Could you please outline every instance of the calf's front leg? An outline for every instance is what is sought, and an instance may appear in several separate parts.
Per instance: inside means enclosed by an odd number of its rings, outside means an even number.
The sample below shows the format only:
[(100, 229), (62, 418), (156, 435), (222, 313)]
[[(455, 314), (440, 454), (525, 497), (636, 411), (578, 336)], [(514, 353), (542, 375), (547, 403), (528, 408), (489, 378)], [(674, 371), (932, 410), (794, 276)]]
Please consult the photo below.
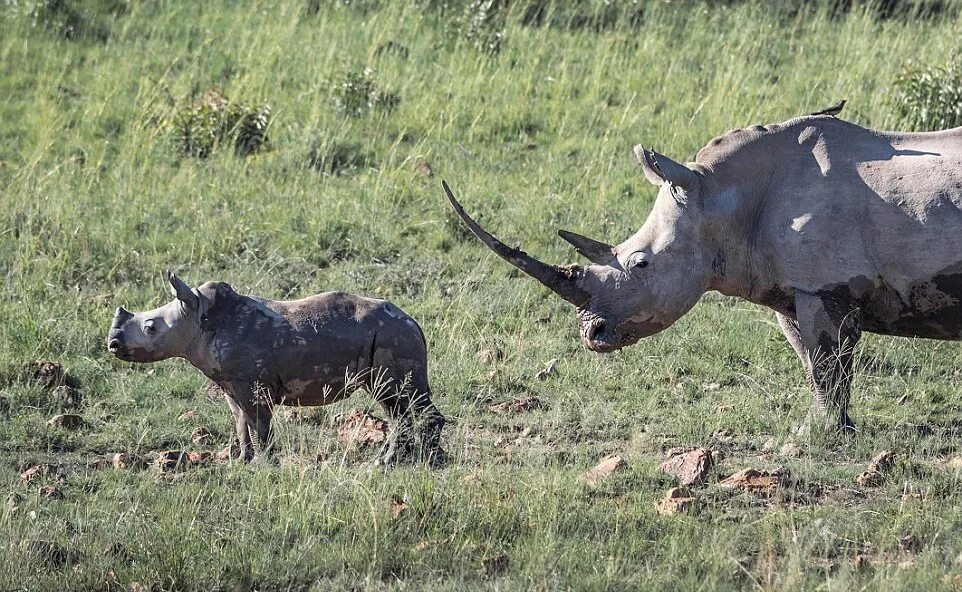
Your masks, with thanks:
[[(805, 367), (817, 408), (837, 421), (836, 425), (842, 432), (853, 432), (855, 427), (848, 414), (853, 365), (854, 349), (861, 336), (860, 312), (857, 305), (834, 289), (832, 293), (812, 293), (797, 291), (795, 296), (797, 332), (802, 348), (796, 347)], [(784, 323), (778, 319), (794, 347), (791, 323)]]
[(231, 410), (236, 433), (236, 440), (239, 448), (238, 453), (239, 458), (245, 462), (248, 462), (253, 459), (254, 450), (247, 416), (235, 397), (233, 389), (231, 389), (226, 393), (225, 398)]

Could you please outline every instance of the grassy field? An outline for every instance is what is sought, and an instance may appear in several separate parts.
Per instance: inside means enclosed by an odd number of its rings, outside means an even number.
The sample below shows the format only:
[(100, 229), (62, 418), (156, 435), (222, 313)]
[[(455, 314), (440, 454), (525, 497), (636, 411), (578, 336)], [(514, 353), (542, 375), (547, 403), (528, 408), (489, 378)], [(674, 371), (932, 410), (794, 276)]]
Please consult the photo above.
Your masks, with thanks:
[[(552, 262), (575, 261), (577, 255), (554, 234), (558, 227), (619, 241), (641, 225), (656, 193), (633, 164), (630, 148), (640, 141), (682, 161), (727, 129), (788, 119), (848, 98), (845, 118), (874, 128), (898, 127), (891, 86), (902, 69), (918, 62), (940, 62), (961, 48), (959, 4), (932, 18), (883, 17), (860, 6), (834, 13), (826, 5), (738, 2), (513, 3), (503, 12), (471, 13), (436, 2), (24, 2), (0, 0), (0, 491), (0, 590), (630, 590), (936, 590), (962, 587), (962, 474), (948, 461), (962, 453), (962, 350), (954, 343), (867, 336), (861, 343), (852, 414), (861, 431), (852, 439), (792, 437), (811, 403), (799, 364), (767, 310), (711, 293), (671, 330), (605, 357), (582, 349), (571, 309), (533, 281), (524, 280), (467, 234), (443, 200), (442, 177), (491, 230)], [(273, 462), (206, 466), (173, 473), (100, 467), (116, 451), (150, 456), (165, 449), (214, 450), (226, 444), (232, 428), (226, 404), (205, 392), (205, 377), (181, 360), (140, 367), (112, 359), (103, 346), (113, 308), (150, 309), (169, 299), (160, 273), (167, 267), (195, 285), (213, 279), (274, 299), (338, 289), (389, 298), (420, 321), (429, 341), (435, 401), (452, 420), (444, 438), (452, 461), (442, 471), (406, 466), (385, 473), (371, 465), (376, 449), (349, 449), (337, 439), (335, 415), (355, 407), (381, 413), (368, 395), (276, 422), (281, 449)], [(267, 144), (246, 157), (220, 141), (206, 159), (188, 155), (169, 122), (212, 87), (238, 104), (271, 105)], [(658, 516), (653, 505), (675, 483), (657, 469), (669, 448), (686, 445), (711, 447), (721, 458), (708, 485), (693, 489), (697, 506), (684, 516)], [(72, 431), (46, 425), (66, 405), (22, 368), (39, 359), (56, 360), (78, 384), (85, 427)], [(716, 479), (745, 467), (790, 469), (791, 481), (767, 498), (720, 488)], [(859, 487), (854, 479), (882, 449), (896, 452), (898, 460), (879, 487)], [(624, 456), (628, 467), (592, 486), (582, 481), (584, 472), (612, 452)], [(543, 407), (524, 413), (492, 414), (488, 405), (531, 395)], [(57, 465), (59, 474), (23, 482), (20, 472), (41, 462)], [(190, 441), (199, 425), (214, 435), (207, 446)], [(543, 381), (535, 375), (553, 358), (557, 369)]]

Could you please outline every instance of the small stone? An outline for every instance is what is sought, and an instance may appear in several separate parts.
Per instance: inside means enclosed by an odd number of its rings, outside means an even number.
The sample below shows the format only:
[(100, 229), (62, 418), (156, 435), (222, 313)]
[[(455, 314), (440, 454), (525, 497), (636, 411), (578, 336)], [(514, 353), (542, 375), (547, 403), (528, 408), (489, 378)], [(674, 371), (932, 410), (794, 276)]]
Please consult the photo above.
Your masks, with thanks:
[(892, 451), (883, 451), (879, 453), (871, 460), (869, 470), (874, 470), (880, 472), (886, 472), (895, 466), (896, 456)]
[(69, 414), (59, 414), (51, 418), (47, 423), (49, 426), (69, 430), (77, 430), (83, 428), (85, 425), (85, 421), (81, 415), (67, 413)]
[(31, 363), (24, 364), (24, 373), (33, 380), (38, 381), (44, 388), (53, 389), (58, 386), (66, 383), (66, 375), (61, 364), (54, 361), (41, 360)]
[(962, 472), (962, 457), (954, 457), (946, 462), (946, 468), (958, 472)]
[(695, 506), (695, 499), (687, 488), (680, 487), (670, 489), (662, 499), (655, 503), (655, 510), (658, 515), (667, 516), (672, 516), (686, 512)]
[(34, 465), (29, 467), (20, 474), (20, 479), (23, 484), (30, 484), (39, 479), (57, 477), (60, 473), (59, 467), (55, 465), (43, 463), (43, 464)]
[(734, 410), (734, 405), (730, 404), (724, 404), (718, 405), (714, 409), (716, 413), (726, 413)]
[(784, 457), (794, 457), (799, 456), (800, 452), (799, 448), (796, 443), (790, 442), (786, 442), (780, 449), (778, 455)]
[(176, 450), (167, 450), (159, 453), (153, 465), (161, 472), (167, 472), (177, 470), (182, 470), (186, 469), (190, 462), (188, 455), (184, 451)]
[(191, 422), (195, 421), (199, 419), (199, 415), (195, 410), (191, 410), (182, 414), (178, 417), (178, 421), (185, 422)]
[(663, 462), (659, 467), (662, 472), (675, 477), (684, 485), (692, 485), (704, 482), (713, 465), (712, 452), (703, 448), (697, 448), (688, 452), (676, 455)]
[(764, 452), (772, 452), (778, 448), (779, 442), (777, 438), (771, 437), (763, 443), (761, 450)]
[(235, 456), (234, 451), (230, 445), (218, 451), (214, 454), (214, 458), (215, 462), (228, 462)]
[(432, 167), (430, 163), (426, 161), (422, 160), (417, 162), (415, 166), (415, 171), (422, 176), (430, 178), (434, 176), (434, 172)]
[(191, 435), (192, 442), (196, 444), (206, 444), (211, 440), (212, 434), (205, 427), (198, 426), (193, 429)]
[(590, 485), (595, 485), (610, 475), (616, 472), (627, 468), (627, 462), (620, 455), (611, 455), (604, 458), (594, 467), (586, 472), (583, 477), (583, 480)]
[(46, 499), (50, 499), (61, 500), (66, 498), (60, 489), (53, 485), (46, 485), (48, 486), (41, 487), (38, 493), (39, 497)]
[(108, 469), (112, 467), (112, 459), (105, 457), (95, 457), (88, 460), (86, 464), (86, 468), (91, 471), (98, 471)]
[(357, 409), (341, 419), (341, 424), (338, 430), (338, 437), (346, 445), (366, 445), (384, 442), (387, 437), (388, 429), (385, 421), (369, 413)]
[(523, 413), (543, 408), (541, 400), (535, 396), (530, 396), (491, 405), (487, 408), (488, 411), (499, 414), (510, 413)]
[(140, 456), (129, 453), (115, 453), (112, 458), (112, 466), (116, 469), (120, 470), (127, 469), (142, 469), (148, 467), (148, 462)]
[(538, 372), (536, 376), (538, 380), (543, 381), (547, 380), (548, 377), (556, 373), (556, 369), (557, 359), (550, 359), (546, 364), (544, 368)]
[(882, 473), (876, 470), (869, 469), (863, 472), (856, 477), (856, 483), (862, 487), (872, 487), (872, 488), (881, 486), (884, 480), (884, 477)]
[(82, 407), (82, 396), (79, 390), (67, 385), (63, 384), (58, 386), (53, 390), (52, 397), (54, 403), (62, 408), (69, 409), (76, 409)]
[[(716, 382), (712, 382), (710, 383), (704, 383), (701, 385), (703, 392), (711, 392), (719, 390), (722, 386)], [(733, 406), (728, 406), (731, 407)]]
[(186, 453), (190, 465), (195, 465), (200, 466), (207, 465), (213, 462), (215, 458), (214, 453), (207, 451), (194, 451)]
[(766, 496), (770, 495), (780, 486), (786, 483), (790, 478), (790, 471), (785, 467), (780, 467), (772, 471), (749, 468), (744, 469), (720, 481), (719, 486), (727, 488), (740, 489), (758, 495)]

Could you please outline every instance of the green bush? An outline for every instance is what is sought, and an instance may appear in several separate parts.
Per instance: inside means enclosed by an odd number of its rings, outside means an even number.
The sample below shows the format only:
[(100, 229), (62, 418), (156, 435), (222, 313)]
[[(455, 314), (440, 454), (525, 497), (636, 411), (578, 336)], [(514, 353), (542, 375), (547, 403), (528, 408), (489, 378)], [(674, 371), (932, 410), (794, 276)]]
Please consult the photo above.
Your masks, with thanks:
[(352, 70), (344, 67), (328, 84), (328, 88), (333, 104), (337, 110), (356, 117), (361, 116), (373, 109), (385, 111), (393, 111), (400, 102), (400, 96), (395, 93), (383, 90), (375, 82), (373, 69), (366, 68), (362, 71)]
[(962, 52), (956, 52), (946, 63), (934, 66), (928, 65), (917, 65), (906, 70), (897, 78), (895, 86), (895, 107), (901, 126), (919, 131), (945, 129), (962, 125)]
[(176, 105), (167, 125), (180, 154), (200, 158), (208, 158), (215, 148), (221, 145), (231, 145), (238, 155), (248, 155), (264, 149), (268, 142), (267, 134), (271, 121), (271, 106), (265, 101), (257, 108), (252, 103), (230, 101), (220, 90), (214, 88), (207, 91), (198, 99), (185, 100)]

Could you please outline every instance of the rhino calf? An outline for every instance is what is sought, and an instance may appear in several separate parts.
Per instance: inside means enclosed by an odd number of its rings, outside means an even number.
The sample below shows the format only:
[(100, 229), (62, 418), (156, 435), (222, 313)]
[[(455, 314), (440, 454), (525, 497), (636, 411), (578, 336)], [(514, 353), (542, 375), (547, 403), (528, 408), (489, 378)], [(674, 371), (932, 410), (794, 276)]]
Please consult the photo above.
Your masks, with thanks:
[(361, 387), (373, 393), (394, 424), (379, 463), (394, 464), (416, 453), (434, 465), (443, 459), (440, 438), (445, 419), (431, 401), (427, 373), (427, 347), (422, 331), (413, 319), (388, 301), (333, 291), (294, 301), (274, 301), (236, 293), (226, 282), (207, 282), (194, 290), (169, 271), (165, 274), (175, 300), (153, 310), (133, 313), (121, 308), (116, 309), (106, 343), (109, 351), (121, 360), (145, 363), (176, 357), (184, 358), (223, 389), (234, 418), (240, 456), (245, 462), (272, 443), (271, 422), (274, 405), (320, 406), (342, 400)]

